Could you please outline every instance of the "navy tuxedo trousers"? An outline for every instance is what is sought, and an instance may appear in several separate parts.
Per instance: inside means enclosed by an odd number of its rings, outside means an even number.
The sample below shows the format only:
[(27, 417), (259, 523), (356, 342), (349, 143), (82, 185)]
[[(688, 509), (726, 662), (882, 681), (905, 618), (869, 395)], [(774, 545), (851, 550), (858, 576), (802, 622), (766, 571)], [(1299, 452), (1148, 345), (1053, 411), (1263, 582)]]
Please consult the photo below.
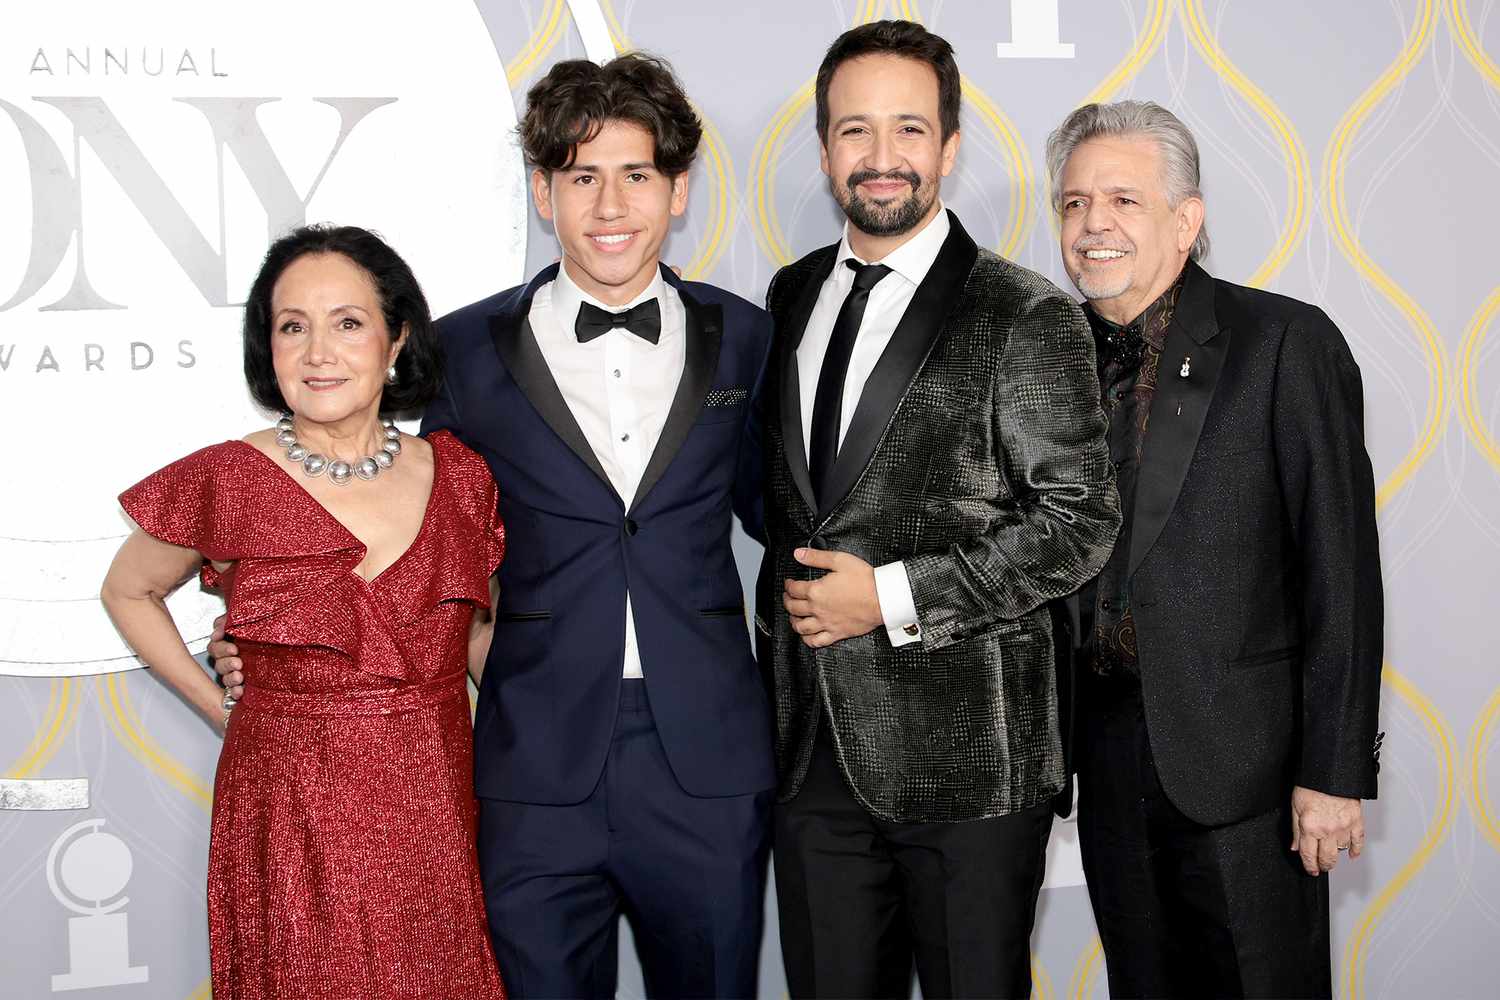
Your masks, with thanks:
[(653, 721), (644, 680), (625, 680), (608, 758), (598, 784), (584, 801), (571, 805), (541, 805), (481, 797), (479, 846), (493, 945), (509, 994), (514, 1000), (569, 997), (612, 998), (616, 989), (618, 916), (625, 914), (635, 939), (649, 997), (751, 997), (755, 996), (769, 845), (768, 822), (772, 791), (724, 797), (694, 797), (683, 790), (671, 770)]

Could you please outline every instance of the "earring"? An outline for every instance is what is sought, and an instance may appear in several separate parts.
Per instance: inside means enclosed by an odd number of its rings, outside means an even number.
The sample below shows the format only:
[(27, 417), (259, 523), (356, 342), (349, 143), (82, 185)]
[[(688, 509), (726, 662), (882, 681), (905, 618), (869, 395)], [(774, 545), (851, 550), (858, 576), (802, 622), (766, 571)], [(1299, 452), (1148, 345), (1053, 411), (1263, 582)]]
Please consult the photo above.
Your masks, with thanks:
[(386, 381), (388, 385), (395, 385), (398, 380), (398, 373), (394, 364), (387, 368), (387, 376)]

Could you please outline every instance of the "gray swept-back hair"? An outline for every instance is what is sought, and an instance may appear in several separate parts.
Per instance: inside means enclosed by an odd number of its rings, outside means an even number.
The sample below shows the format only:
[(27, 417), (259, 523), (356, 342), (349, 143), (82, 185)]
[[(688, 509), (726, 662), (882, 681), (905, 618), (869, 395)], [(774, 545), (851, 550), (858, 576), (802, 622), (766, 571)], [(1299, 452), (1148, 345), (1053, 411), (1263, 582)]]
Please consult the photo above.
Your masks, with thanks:
[[(1067, 160), (1077, 147), (1088, 140), (1103, 137), (1128, 137), (1154, 140), (1161, 154), (1164, 188), (1169, 206), (1175, 209), (1187, 197), (1201, 198), (1199, 149), (1189, 129), (1170, 111), (1151, 101), (1127, 100), (1105, 104), (1093, 103), (1077, 108), (1049, 135), (1046, 146), (1046, 161), (1055, 210), (1061, 210), (1061, 176)], [(1205, 222), (1188, 252), (1191, 259), (1200, 260), (1208, 253), (1210, 244)]]

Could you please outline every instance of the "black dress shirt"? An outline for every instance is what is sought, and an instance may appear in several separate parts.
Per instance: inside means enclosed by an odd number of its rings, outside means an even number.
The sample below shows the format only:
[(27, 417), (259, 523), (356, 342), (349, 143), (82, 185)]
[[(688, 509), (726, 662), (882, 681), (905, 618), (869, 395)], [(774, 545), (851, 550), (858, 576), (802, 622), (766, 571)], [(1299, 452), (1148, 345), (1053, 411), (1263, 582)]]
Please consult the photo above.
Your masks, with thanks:
[(1151, 408), (1158, 381), (1161, 354), (1170, 322), (1184, 283), (1185, 269), (1172, 286), (1129, 323), (1122, 326), (1105, 319), (1090, 307), (1084, 308), (1095, 337), (1103, 407), (1109, 420), (1109, 448), (1121, 501), (1123, 524), (1111, 556), (1097, 580), (1086, 589), (1083, 604), (1085, 617), (1092, 613), (1092, 627), (1086, 621), (1083, 635), (1089, 636), (1087, 660), (1096, 674), (1107, 675), (1119, 670), (1133, 675), (1139, 672), (1135, 627), (1131, 612), (1127, 569), (1136, 482)]

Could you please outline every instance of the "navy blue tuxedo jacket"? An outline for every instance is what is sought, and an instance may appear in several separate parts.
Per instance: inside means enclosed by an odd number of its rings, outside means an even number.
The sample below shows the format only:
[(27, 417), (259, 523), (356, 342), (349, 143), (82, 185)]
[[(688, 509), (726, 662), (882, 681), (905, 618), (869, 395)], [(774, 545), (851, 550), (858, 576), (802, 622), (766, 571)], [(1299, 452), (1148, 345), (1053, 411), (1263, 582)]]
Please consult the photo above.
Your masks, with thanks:
[(671, 767), (684, 790), (698, 796), (738, 795), (769, 789), (775, 784), (768, 699), (751, 653), (740, 579), (731, 548), (731, 512), (738, 514), (750, 535), (762, 538), (759, 388), (769, 351), (771, 324), (767, 313), (728, 292), (662, 272), (687, 307), (685, 367), (660, 438), (634, 497), (618, 496), (560, 393), (531, 332), (528, 318), (533, 292), (558, 274), (554, 264), (529, 282), (458, 310), (438, 321), (448, 358), (444, 392), (428, 409), (421, 432), (448, 429), (486, 459), (499, 487), (499, 511), (507, 531), (494, 636), (479, 695), (475, 725), (476, 787), (480, 796), (542, 804), (573, 804), (587, 798), (600, 777), (612, 737), (622, 676), (627, 586), (651, 708)]

